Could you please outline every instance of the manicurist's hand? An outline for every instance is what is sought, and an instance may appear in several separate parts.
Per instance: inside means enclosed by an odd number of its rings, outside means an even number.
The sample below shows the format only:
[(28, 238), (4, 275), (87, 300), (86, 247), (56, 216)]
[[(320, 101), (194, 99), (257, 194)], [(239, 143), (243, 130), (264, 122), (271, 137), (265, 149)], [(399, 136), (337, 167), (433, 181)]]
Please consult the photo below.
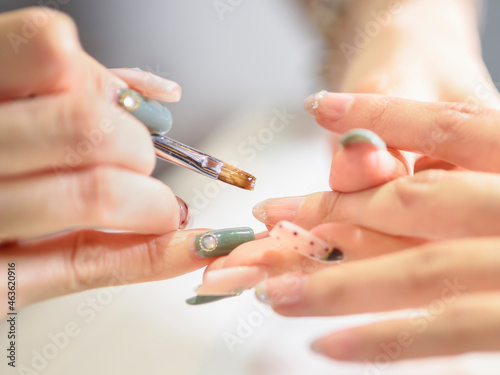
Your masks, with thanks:
[[(206, 265), (207, 261), (192, 255), (195, 251), (194, 236), (201, 231), (177, 231), (187, 222), (187, 208), (166, 185), (150, 176), (155, 164), (155, 155), (149, 132), (143, 124), (116, 105), (117, 89), (130, 87), (150, 97), (166, 101), (177, 101), (180, 97), (179, 85), (137, 70), (120, 69), (110, 72), (82, 50), (73, 21), (67, 15), (44, 8), (29, 8), (0, 15), (0, 216), (0, 273), (6, 280), (8, 264), (14, 264), (20, 283), (16, 285), (16, 307), (55, 296), (108, 285), (140, 282), (172, 277)], [(103, 228), (127, 233), (105, 233), (92, 228)], [(7, 290), (1, 289), (1, 302), (7, 297)]]

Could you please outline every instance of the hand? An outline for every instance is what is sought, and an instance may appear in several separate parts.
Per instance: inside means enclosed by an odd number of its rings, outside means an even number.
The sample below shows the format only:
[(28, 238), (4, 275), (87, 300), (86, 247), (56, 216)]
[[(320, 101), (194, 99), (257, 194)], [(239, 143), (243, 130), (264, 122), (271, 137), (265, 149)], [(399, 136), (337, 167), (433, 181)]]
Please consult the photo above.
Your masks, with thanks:
[[(108, 71), (82, 50), (73, 21), (63, 14), (44, 8), (30, 8), (0, 15), (0, 102), (0, 242), (0, 275), (7, 275), (7, 263), (15, 263), (20, 282), (17, 286), (17, 307), (55, 296), (103, 286), (154, 280), (171, 277), (205, 266), (208, 262), (194, 257), (194, 236), (202, 231), (177, 232), (178, 227), (187, 219), (187, 210), (166, 185), (149, 176), (155, 165), (155, 154), (149, 133), (146, 127), (115, 104), (117, 89), (130, 85), (147, 96), (175, 102), (181, 96), (178, 84), (145, 74), (129, 70)], [(35, 19), (46, 24), (33, 26), (33, 38), (26, 38), (22, 33), (25, 23)], [(89, 228), (103, 228), (137, 233), (103, 233)], [(0, 294), (6, 297), (5, 284)], [(57, 236), (46, 236), (63, 231)]]
[[(482, 60), (477, 21), (477, 2), (470, 0), (444, 0), (437, 2), (431, 0), (409, 1), (375, 0), (350, 0), (337, 26), (332, 28), (330, 23), (321, 24), (326, 16), (320, 5), (318, 21), (335, 53), (327, 66), (331, 73), (328, 77), (330, 82), (338, 81), (333, 87), (342, 92), (361, 93), (372, 93), (431, 102), (462, 102), (494, 108), (500, 108), (500, 96)], [(397, 158), (409, 167), (408, 173), (433, 168), (449, 169), (454, 166), (439, 159), (406, 153), (404, 158), (395, 151)], [(315, 100), (314, 95), (306, 104), (306, 109), (315, 114), (311, 107)], [(348, 192), (350, 187), (339, 183), (334, 189)], [(400, 133), (406, 134), (404, 124), (399, 124)], [(364, 169), (365, 173), (378, 174), (376, 170)], [(313, 5), (317, 6), (322, 2), (306, 1)], [(448, 15), (445, 20), (440, 14)]]
[[(432, 170), (397, 179), (379, 187), (355, 193), (324, 192), (305, 197), (287, 198), (266, 202), (263, 207), (267, 215), (266, 225), (273, 226), (270, 238), (242, 245), (227, 257), (222, 258), (211, 265), (200, 290), (208, 294), (230, 276), (231, 284), (224, 283), (226, 288), (252, 287), (267, 276), (273, 277), (257, 286), (258, 298), (271, 304), (277, 312), (288, 316), (335, 315), (387, 311), (406, 308), (421, 308), (425, 310), (407, 321), (400, 319), (347, 330), (319, 340), (313, 345), (316, 350), (334, 359), (354, 361), (377, 361), (390, 354), (390, 361), (426, 356), (455, 354), (471, 351), (500, 349), (496, 338), (500, 330), (500, 322), (497, 317), (500, 307), (496, 301), (500, 295), (500, 258), (496, 249), (500, 243), (497, 223), (500, 218), (500, 178), (498, 174), (468, 171), (442, 171)], [(430, 154), (440, 156), (456, 164), (480, 170), (497, 171), (497, 123), (500, 119), (500, 113), (493, 110), (447, 104), (429, 104), (391, 98), (384, 100), (392, 110), (382, 111), (376, 124), (387, 134), (387, 142), (403, 149), (413, 147), (435, 129), (431, 125), (436, 122), (442, 125), (443, 133)], [(313, 242), (322, 244), (321, 248), (340, 250), (344, 256), (343, 263), (327, 263), (316, 248), (307, 247)], [(362, 113), (351, 108), (358, 119), (345, 119), (345, 125), (352, 123), (364, 126), (373, 115), (371, 110)], [(390, 130), (403, 120), (415, 136), (408, 139)], [(297, 223), (312, 230), (307, 232), (291, 224), (280, 222), (279, 210)], [(368, 110), (378, 96), (355, 96), (352, 106), (360, 99)], [(465, 158), (462, 153), (466, 145), (466, 154), (482, 156), (479, 160)]]

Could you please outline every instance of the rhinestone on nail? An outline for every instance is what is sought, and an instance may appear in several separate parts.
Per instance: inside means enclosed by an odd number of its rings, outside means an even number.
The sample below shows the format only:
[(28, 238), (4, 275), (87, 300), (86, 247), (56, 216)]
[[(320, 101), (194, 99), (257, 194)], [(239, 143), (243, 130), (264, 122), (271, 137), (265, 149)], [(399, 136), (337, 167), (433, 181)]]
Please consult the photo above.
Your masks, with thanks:
[(201, 237), (199, 241), (200, 246), (204, 251), (208, 252), (212, 251), (216, 249), (218, 245), (218, 242), (217, 237), (211, 234), (206, 234)]
[(131, 112), (136, 110), (139, 106), (140, 100), (138, 96), (135, 93), (128, 91), (124, 93), (123, 93), (121, 97), (120, 98), (120, 102), (124, 108)]

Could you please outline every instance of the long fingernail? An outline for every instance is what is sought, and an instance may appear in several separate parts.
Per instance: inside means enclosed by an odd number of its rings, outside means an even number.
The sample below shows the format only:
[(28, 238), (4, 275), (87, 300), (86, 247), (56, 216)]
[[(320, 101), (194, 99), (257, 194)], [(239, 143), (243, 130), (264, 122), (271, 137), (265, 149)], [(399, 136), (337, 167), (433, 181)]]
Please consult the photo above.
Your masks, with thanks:
[(349, 105), (354, 99), (352, 95), (337, 93), (330, 93), (324, 90), (320, 91), (320, 92), (310, 96), (304, 101), (304, 107), (307, 112), (313, 116), (318, 116), (333, 120), (338, 120), (343, 117), (347, 110)]
[(286, 274), (270, 279), (264, 280), (257, 285), (255, 289), (255, 294), (258, 300), (266, 304), (273, 306), (279, 306), (295, 304), (301, 300), (304, 294), (305, 284), (305, 279), (303, 276), (292, 274)]
[(190, 226), (192, 222), (192, 217), (190, 209), (189, 211), (189, 207), (185, 202), (185, 201), (178, 197), (175, 198), (177, 199), (179, 206), (180, 216), (179, 225), (179, 229), (183, 230)]
[(295, 218), (305, 197), (287, 197), (285, 198), (279, 198), (271, 199), (261, 202), (254, 206), (252, 213), (256, 219), (267, 225), (274, 225), (278, 222), (283, 220), (288, 221), (293, 221)]
[(228, 254), (238, 246), (246, 242), (254, 240), (255, 236), (253, 230), (248, 227), (242, 227), (238, 228), (234, 228), (209, 231), (195, 237), (195, 243), (196, 253), (203, 258), (207, 258), (216, 257)]
[(172, 125), (172, 117), (170, 112), (166, 107), (155, 101), (144, 97), (136, 91), (129, 89), (121, 89), (118, 93), (118, 102), (122, 108), (126, 109), (129, 112), (146, 126), (152, 134), (165, 135), (170, 129)]
[(205, 276), (203, 284), (195, 290), (198, 295), (208, 296), (225, 295), (236, 293), (240, 293), (244, 290), (252, 288), (260, 281), (266, 278), (267, 272), (258, 267), (232, 267), (208, 272)]
[(320, 238), (312, 234), (308, 231), (290, 222), (282, 221), (277, 224), (270, 232), (270, 236), (277, 240), (283, 247), (288, 248), (301, 254), (307, 257), (318, 261), (331, 262), (342, 260), (343, 254), (339, 247), (330, 245)]
[(127, 81), (129, 87), (133, 88), (152, 96), (159, 100), (167, 101), (171, 102), (180, 100), (181, 94), (181, 88), (177, 83), (166, 79), (150, 72), (146, 72), (139, 68), (128, 69), (124, 68), (122, 69), (109, 69), (113, 74)]
[(195, 296), (188, 299), (185, 302), (190, 305), (197, 305), (206, 304), (218, 301), (224, 299), (234, 297), (238, 295), (239, 294), (231, 294), (229, 295), (208, 296)]
[(353, 129), (342, 136), (339, 140), (339, 144), (344, 148), (357, 144), (363, 143), (367, 143), (371, 144), (379, 149), (383, 150), (387, 150), (387, 147), (385, 143), (378, 135), (371, 131), (366, 129)]

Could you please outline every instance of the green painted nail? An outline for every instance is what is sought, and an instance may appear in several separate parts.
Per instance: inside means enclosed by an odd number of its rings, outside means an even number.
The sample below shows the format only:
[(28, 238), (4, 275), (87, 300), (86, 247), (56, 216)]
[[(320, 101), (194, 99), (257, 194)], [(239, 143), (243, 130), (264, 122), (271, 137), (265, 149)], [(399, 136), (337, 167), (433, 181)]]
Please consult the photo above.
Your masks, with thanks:
[(382, 150), (387, 150), (387, 147), (385, 143), (378, 135), (371, 131), (366, 129), (355, 129), (346, 133), (340, 138), (339, 142), (342, 147), (345, 148), (351, 145), (363, 142), (371, 144)]
[(164, 135), (169, 131), (172, 125), (172, 117), (170, 112), (166, 107), (155, 101), (144, 97), (139, 93), (130, 89), (123, 89), (118, 91), (118, 101), (122, 108), (124, 108), (145, 125), (147, 126), (151, 134)]
[(236, 296), (240, 294), (227, 294), (229, 295), (209, 296), (195, 296), (190, 298), (186, 300), (186, 303), (190, 305), (196, 305), (205, 304), (218, 301), (224, 299)]
[(216, 257), (226, 255), (238, 246), (249, 241), (255, 240), (255, 236), (253, 230), (248, 227), (242, 227), (238, 228), (234, 228), (210, 231), (204, 233), (195, 237), (195, 243), (196, 251), (199, 256), (206, 258)]

